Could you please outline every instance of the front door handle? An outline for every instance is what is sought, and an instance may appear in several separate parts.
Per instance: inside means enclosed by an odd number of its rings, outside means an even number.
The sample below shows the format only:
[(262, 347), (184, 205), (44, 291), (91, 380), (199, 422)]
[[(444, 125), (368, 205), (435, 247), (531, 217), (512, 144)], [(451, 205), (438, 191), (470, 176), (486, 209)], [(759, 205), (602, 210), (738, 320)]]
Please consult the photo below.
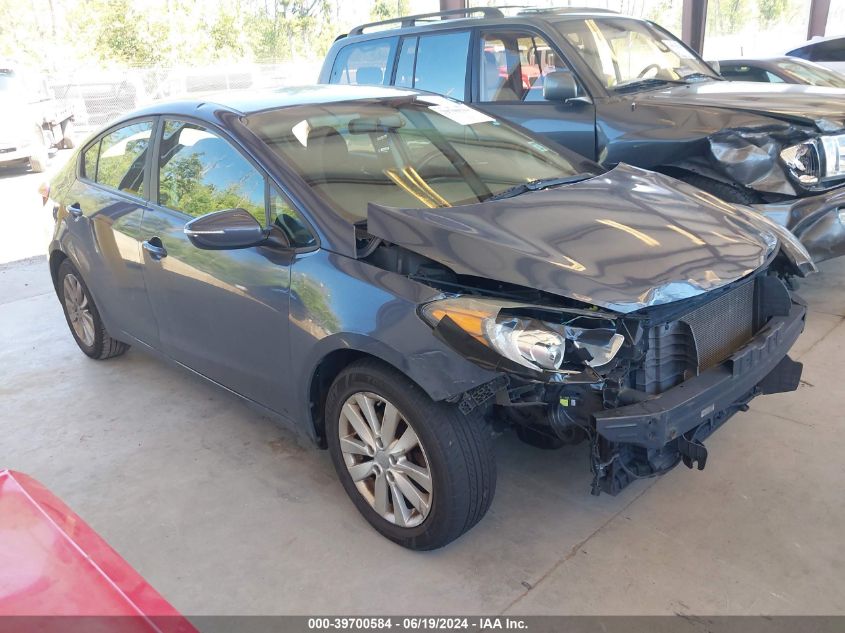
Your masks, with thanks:
[(79, 202), (75, 202), (67, 206), (67, 210), (72, 217), (77, 218), (81, 217), (83, 213)]
[(142, 243), (143, 248), (149, 253), (152, 259), (158, 261), (167, 256), (167, 252), (161, 242), (160, 238), (154, 237)]

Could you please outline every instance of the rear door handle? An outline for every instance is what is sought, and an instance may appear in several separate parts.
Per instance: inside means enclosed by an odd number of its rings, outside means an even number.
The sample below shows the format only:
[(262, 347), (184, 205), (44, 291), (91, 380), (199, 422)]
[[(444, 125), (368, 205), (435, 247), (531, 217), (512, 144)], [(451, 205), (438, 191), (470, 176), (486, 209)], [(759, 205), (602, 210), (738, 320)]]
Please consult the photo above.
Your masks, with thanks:
[(160, 239), (158, 237), (154, 237), (142, 243), (143, 248), (149, 253), (152, 259), (158, 261), (167, 256), (167, 251), (163, 246)]
[(75, 218), (78, 218), (82, 216), (83, 212), (81, 208), (80, 203), (76, 202), (67, 206), (67, 209), (70, 215)]

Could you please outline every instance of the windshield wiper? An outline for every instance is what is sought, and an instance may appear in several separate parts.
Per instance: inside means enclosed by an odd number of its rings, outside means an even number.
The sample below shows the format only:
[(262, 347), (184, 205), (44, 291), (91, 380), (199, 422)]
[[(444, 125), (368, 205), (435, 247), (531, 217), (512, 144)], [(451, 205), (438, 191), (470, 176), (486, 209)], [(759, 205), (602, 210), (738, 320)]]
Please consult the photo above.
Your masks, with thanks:
[(689, 80), (714, 80), (717, 78), (705, 73), (699, 72), (694, 72), (687, 75), (682, 76), (683, 82), (688, 84)]
[(513, 197), (527, 192), (536, 191), (548, 188), (581, 181), (591, 177), (593, 174), (581, 173), (572, 176), (553, 178), (538, 179), (515, 185), (496, 194), (490, 196), (484, 201), (498, 200)]
[(633, 81), (614, 87), (614, 91), (618, 92), (622, 92), (650, 87), (655, 87), (667, 84), (672, 84), (683, 85), (687, 83), (686, 81), (680, 80), (657, 78), (647, 78)]

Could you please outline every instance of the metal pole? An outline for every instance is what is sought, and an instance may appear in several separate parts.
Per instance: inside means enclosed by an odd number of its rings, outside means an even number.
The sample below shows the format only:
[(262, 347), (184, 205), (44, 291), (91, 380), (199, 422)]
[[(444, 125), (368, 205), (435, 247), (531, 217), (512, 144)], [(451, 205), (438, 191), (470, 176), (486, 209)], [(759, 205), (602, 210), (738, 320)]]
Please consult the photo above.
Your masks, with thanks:
[(811, 0), (807, 39), (811, 39), (817, 36), (824, 36), (826, 31), (826, 27), (828, 19), (831, 0)]
[(707, 12), (708, 0), (683, 0), (682, 17), (682, 40), (691, 48), (700, 54), (702, 53), (704, 41)]
[(467, 0), (440, 0), (440, 10), (442, 11), (456, 9), (462, 9), (468, 7)]

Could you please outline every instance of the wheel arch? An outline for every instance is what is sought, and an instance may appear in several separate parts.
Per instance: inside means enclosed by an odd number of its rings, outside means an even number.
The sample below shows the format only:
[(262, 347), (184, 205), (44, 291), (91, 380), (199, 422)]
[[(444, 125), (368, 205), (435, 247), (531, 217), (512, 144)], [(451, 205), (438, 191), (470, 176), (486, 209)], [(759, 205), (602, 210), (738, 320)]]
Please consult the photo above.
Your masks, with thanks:
[(325, 396), (337, 376), (345, 367), (362, 358), (373, 358), (396, 371), (415, 384), (434, 401), (448, 400), (495, 378), (496, 374), (482, 369), (448, 348), (433, 349), (420, 353), (405, 353), (383, 341), (361, 334), (346, 333), (329, 337), (319, 342), (310, 357), (315, 360), (303, 364), (310, 369), (305, 371), (299, 393), (305, 404), (300, 409), (307, 431), (320, 447), (325, 448)]
[(58, 272), (59, 268), (64, 260), (69, 258), (63, 251), (57, 248), (51, 251), (49, 255), (49, 268), (54, 288), (57, 288)]

